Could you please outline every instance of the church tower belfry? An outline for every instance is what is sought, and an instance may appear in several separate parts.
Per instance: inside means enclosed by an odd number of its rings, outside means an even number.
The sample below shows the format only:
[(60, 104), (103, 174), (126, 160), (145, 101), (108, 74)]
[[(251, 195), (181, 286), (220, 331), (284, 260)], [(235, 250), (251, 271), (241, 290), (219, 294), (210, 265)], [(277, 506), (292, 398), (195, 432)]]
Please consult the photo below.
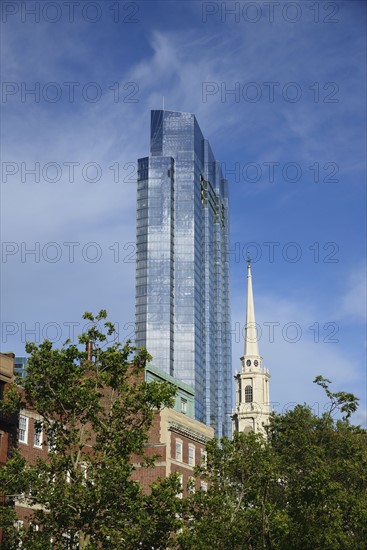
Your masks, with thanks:
[(265, 433), (264, 426), (269, 423), (270, 408), (269, 391), (269, 381), (270, 375), (268, 369), (265, 369), (262, 364), (262, 358), (259, 353), (257, 327), (255, 319), (254, 301), (252, 284), (251, 263), (249, 259), (247, 267), (247, 299), (246, 316), (244, 354), (241, 358), (241, 371), (235, 374), (236, 394), (236, 405), (234, 413), (232, 417), (233, 423), (233, 431), (246, 432), (252, 431)]

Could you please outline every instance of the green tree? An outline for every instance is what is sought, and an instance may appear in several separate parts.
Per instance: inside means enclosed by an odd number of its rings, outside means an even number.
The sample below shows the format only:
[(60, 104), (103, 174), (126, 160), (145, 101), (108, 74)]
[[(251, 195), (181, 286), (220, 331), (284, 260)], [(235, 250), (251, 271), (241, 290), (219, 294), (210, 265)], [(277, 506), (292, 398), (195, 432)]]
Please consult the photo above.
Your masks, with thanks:
[[(131, 479), (133, 455), (142, 455), (155, 410), (172, 404), (175, 388), (167, 383), (145, 383), (143, 374), (146, 363), (152, 358), (143, 349), (130, 358), (135, 349), (129, 343), (122, 345), (115, 340), (115, 327), (106, 320), (107, 314), (103, 309), (96, 317), (87, 312), (83, 317), (91, 322), (90, 329), (79, 337), (79, 346), (66, 341), (62, 349), (54, 349), (48, 340), (38, 346), (27, 342), (26, 351), (30, 354), (26, 378), (21, 389), (13, 387), (7, 393), (3, 408), (8, 410), (23, 407), (32, 409), (41, 415), (43, 431), (49, 451), (45, 460), (40, 459), (34, 464), (26, 464), (17, 450), (0, 471), (0, 495), (17, 495), (33, 506), (29, 521), (23, 532), (18, 532), (13, 528), (14, 515), (9, 506), (0, 506), (0, 516), (7, 535), (4, 548), (16, 548), (20, 540), (25, 550), (72, 549), (153, 549), (166, 548), (171, 535), (180, 525), (178, 518), (181, 502), (176, 496), (179, 490), (178, 480), (173, 477), (156, 484), (150, 494), (144, 495), (139, 484)], [(152, 467), (152, 459), (146, 465)]]
[(275, 454), (260, 434), (251, 433), (247, 434), (235, 433), (233, 439), (212, 440), (207, 446), (207, 461), (196, 470), (197, 476), (207, 484), (207, 490), (202, 490), (190, 495), (187, 500), (187, 509), (185, 517), (185, 526), (178, 538), (179, 547), (183, 550), (204, 550), (210, 548), (217, 550), (231, 549), (237, 550), (272, 547), (272, 525), (283, 522), (280, 501), (282, 496), (278, 486), (279, 473)]
[[(357, 408), (358, 400), (354, 395), (343, 392), (333, 393), (329, 388), (329, 381), (318, 376), (314, 381), (324, 389), (330, 402), (329, 409), (319, 417), (306, 405), (299, 405), (284, 414), (273, 415), (266, 438), (259, 434), (235, 434), (233, 440), (211, 441), (207, 447), (207, 464), (197, 468), (197, 475), (208, 483), (208, 492), (201, 491), (188, 496), (183, 528), (177, 539), (178, 548), (182, 550), (226, 549), (241, 550), (275, 549), (286, 550), (338, 550), (357, 550), (367, 549), (367, 431), (350, 424), (349, 417)], [(333, 418), (338, 409), (343, 416), (338, 421)]]
[[(269, 443), (275, 451), (280, 463), (282, 476), (285, 480), (286, 509), (288, 520), (287, 530), (281, 538), (281, 548), (297, 550), (301, 545), (304, 550), (318, 548), (327, 550), (344, 549), (362, 549), (367, 547), (367, 432), (359, 427), (350, 425), (349, 419), (351, 414), (357, 410), (358, 400), (353, 394), (342, 392), (332, 393), (329, 388), (330, 381), (319, 376), (314, 381), (324, 389), (329, 400), (329, 409), (320, 417), (314, 414), (309, 407), (299, 405), (285, 414), (274, 416), (269, 432)], [(338, 410), (343, 414), (342, 418), (336, 421), (333, 417)]]

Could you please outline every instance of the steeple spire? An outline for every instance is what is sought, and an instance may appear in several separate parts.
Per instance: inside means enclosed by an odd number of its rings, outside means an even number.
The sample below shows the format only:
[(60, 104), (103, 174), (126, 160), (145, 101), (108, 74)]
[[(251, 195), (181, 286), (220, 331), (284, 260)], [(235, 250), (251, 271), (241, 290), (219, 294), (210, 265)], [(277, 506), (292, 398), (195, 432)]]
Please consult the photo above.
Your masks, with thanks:
[(251, 261), (249, 257), (247, 268), (247, 296), (246, 317), (245, 334), (244, 355), (241, 359), (241, 371), (235, 373), (236, 387), (236, 407), (232, 416), (234, 431), (246, 432), (252, 431), (265, 433), (265, 427), (269, 422), (270, 411), (269, 390), (269, 381), (270, 375), (268, 370), (262, 366), (262, 358), (259, 354), (258, 335), (255, 317), (253, 292), (252, 285)]
[(246, 316), (245, 335), (244, 356), (259, 356), (258, 338), (255, 317), (254, 302), (252, 284), (251, 264), (251, 260), (248, 258), (247, 273), (247, 299)]

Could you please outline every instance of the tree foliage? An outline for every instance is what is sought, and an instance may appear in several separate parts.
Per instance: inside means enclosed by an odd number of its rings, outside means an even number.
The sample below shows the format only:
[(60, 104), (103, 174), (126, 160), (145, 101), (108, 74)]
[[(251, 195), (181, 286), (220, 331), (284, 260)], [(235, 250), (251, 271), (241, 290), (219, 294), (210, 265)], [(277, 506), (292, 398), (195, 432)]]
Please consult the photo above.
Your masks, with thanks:
[[(132, 478), (133, 456), (142, 455), (155, 410), (171, 404), (176, 389), (167, 384), (144, 382), (143, 371), (150, 357), (146, 351), (137, 352), (129, 343), (122, 345), (115, 341), (114, 326), (106, 320), (106, 313), (103, 309), (95, 318), (90, 312), (84, 315), (91, 325), (88, 331), (80, 336), (78, 346), (68, 342), (60, 349), (54, 349), (48, 340), (39, 345), (26, 344), (29, 355), (28, 372), (21, 389), (15, 386), (8, 389), (0, 408), (6, 413), (26, 407), (40, 414), (48, 455), (30, 465), (16, 449), (0, 472), (0, 493), (4, 498), (0, 505), (0, 518), (7, 535), (3, 547), (10, 550), (21, 547), (25, 550), (97, 549), (158, 550), (261, 550), (359, 550), (367, 548), (367, 431), (350, 424), (350, 416), (358, 409), (358, 399), (351, 393), (330, 391), (330, 381), (319, 376), (314, 381), (326, 392), (330, 408), (320, 417), (306, 405), (299, 405), (283, 414), (273, 414), (266, 437), (261, 434), (234, 434), (233, 439), (212, 440), (207, 445), (207, 461), (196, 468), (196, 476), (208, 489), (190, 493), (183, 500), (177, 497), (181, 487), (177, 478), (173, 476), (153, 484), (148, 495)], [(23, 501), (33, 506), (23, 530), (14, 529), (15, 513), (9, 503)], [(337, 410), (342, 417), (338, 420), (334, 418)]]
[[(227, 549), (238, 550), (278, 549), (283, 550), (337, 550), (358, 550), (367, 549), (367, 431), (350, 425), (349, 417), (357, 408), (357, 397), (345, 392), (332, 393), (329, 387), (329, 381), (319, 376), (314, 381), (324, 389), (330, 402), (329, 410), (319, 417), (306, 405), (299, 405), (284, 414), (273, 415), (266, 438), (259, 434), (235, 434), (232, 440), (211, 441), (207, 448), (207, 465), (199, 467), (196, 474), (208, 482), (208, 491), (189, 495), (183, 530), (178, 537), (181, 550)], [(333, 416), (337, 409), (345, 416), (335, 422)]]
[(21, 539), (24, 550), (73, 548), (104, 549), (165, 548), (171, 534), (178, 527), (177, 514), (180, 501), (176, 497), (179, 482), (174, 477), (157, 484), (150, 495), (143, 494), (140, 485), (130, 478), (133, 470), (132, 455), (142, 454), (155, 409), (171, 405), (175, 390), (172, 385), (157, 382), (145, 383), (143, 374), (146, 363), (152, 358), (143, 349), (130, 358), (135, 349), (129, 343), (122, 345), (115, 340), (115, 327), (106, 320), (107, 313), (103, 310), (95, 317), (87, 312), (84, 316), (91, 324), (88, 331), (79, 337), (79, 346), (66, 341), (62, 349), (53, 349), (52, 343), (46, 340), (41, 344), (27, 343), (26, 350), (30, 354), (26, 377), (21, 388), (10, 388), (4, 403), (3, 408), (28, 408), (42, 416), (42, 427), (49, 452), (46, 459), (38, 459), (35, 464), (27, 464), (16, 449), (0, 473), (0, 493), (33, 506), (29, 519), (30, 523), (22, 533), (13, 528), (14, 516), (8, 505), (0, 507), (1, 518), (7, 534), (4, 548), (16, 548)]

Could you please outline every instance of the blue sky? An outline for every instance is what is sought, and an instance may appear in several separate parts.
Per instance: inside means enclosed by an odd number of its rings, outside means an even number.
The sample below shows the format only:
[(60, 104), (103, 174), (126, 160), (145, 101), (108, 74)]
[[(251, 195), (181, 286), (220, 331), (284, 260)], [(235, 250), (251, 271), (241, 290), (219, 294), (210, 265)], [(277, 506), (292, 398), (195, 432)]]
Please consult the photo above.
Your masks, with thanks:
[(362, 399), (355, 422), (366, 425), (366, 209), (365, 100), (366, 4), (360, 1), (334, 2), (198, 2), (106, 2), (77, 2), (73, 9), (63, 2), (2, 2), (2, 226), (1, 349), (23, 355), (25, 339), (41, 341), (46, 335), (58, 345), (82, 329), (81, 313), (106, 308), (124, 340), (132, 334), (134, 310), (136, 159), (149, 153), (150, 109), (161, 108), (163, 95), (166, 109), (194, 112), (229, 180), (231, 200), (231, 277), (233, 344), (233, 369), (239, 369), (242, 352), (246, 285), (244, 260), (249, 252), (253, 259), (253, 277), (260, 350), (271, 373), (271, 399), (276, 410), (284, 410), (290, 403), (306, 401), (322, 412), (326, 399), (312, 381), (318, 373), (330, 378), (335, 389), (352, 391)]

